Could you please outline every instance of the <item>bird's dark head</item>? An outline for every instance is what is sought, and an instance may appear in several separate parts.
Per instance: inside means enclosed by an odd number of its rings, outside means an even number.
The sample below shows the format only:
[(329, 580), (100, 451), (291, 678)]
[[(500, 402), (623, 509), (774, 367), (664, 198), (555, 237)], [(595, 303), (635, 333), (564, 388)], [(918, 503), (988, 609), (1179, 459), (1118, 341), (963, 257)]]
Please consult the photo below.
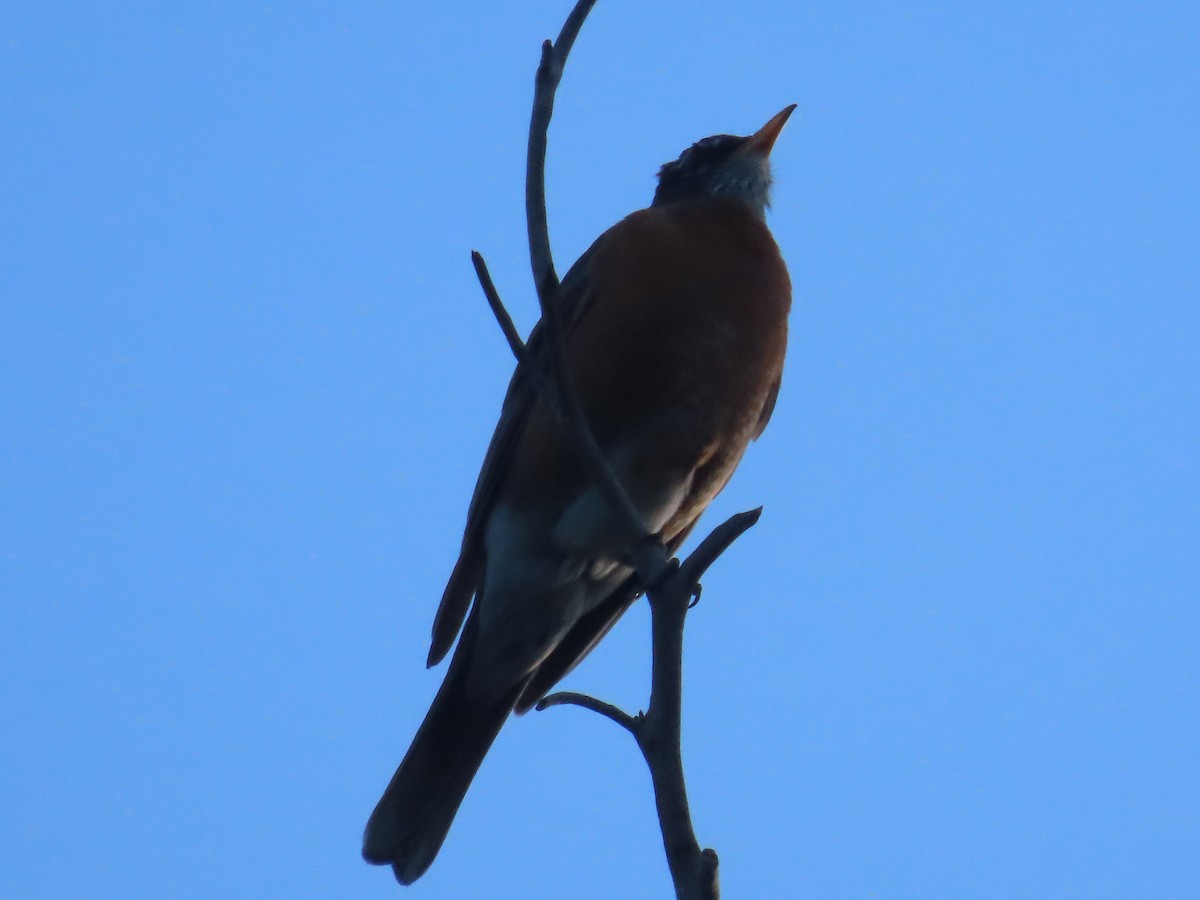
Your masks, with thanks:
[(659, 182), (653, 202), (655, 206), (709, 196), (731, 196), (741, 198), (761, 214), (768, 205), (772, 180), (769, 156), (776, 139), (795, 107), (794, 103), (774, 116), (761, 129), (749, 136), (717, 135), (702, 139), (683, 152), (678, 159), (663, 166), (658, 174)]

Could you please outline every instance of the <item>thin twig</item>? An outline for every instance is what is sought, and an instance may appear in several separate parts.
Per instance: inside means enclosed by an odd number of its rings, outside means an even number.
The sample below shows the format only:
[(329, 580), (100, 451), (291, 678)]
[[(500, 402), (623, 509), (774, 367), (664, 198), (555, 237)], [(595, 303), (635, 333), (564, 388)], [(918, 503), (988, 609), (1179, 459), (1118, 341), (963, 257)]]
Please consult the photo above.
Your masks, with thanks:
[(640, 718), (629, 714), (614, 705), (582, 693), (563, 691), (548, 695), (540, 700), (535, 707), (537, 711), (542, 711), (550, 707), (561, 705), (575, 705), (592, 711), (606, 717), (637, 737), (638, 735)]
[(545, 314), (547, 294), (554, 294), (559, 286), (550, 246), (545, 200), (544, 177), (548, 127), (552, 116), (556, 92), (568, 56), (577, 36), (596, 0), (579, 0), (565, 21), (555, 42), (545, 41), (542, 47), (542, 56), (537, 75), (528, 144), (526, 182), (526, 205), (530, 258), (535, 285)]
[(522, 339), (495, 286), (484, 258), (478, 251), (472, 251), (471, 257), (478, 279), (494, 315), (518, 363), (518, 370), (531, 380), (538, 395), (555, 420), (564, 430), (568, 427), (563, 415), (556, 390), (548, 381), (543, 367), (538, 366), (527, 346)]
[(696, 587), (706, 571), (726, 549), (743, 534), (756, 524), (761, 515), (763, 506), (755, 509), (736, 514), (714, 529), (689, 556), (680, 568), (679, 578)]
[[(545, 196), (544, 175), (549, 123), (553, 113), (554, 100), (566, 56), (558, 57), (551, 41), (547, 40), (542, 44), (541, 58), (535, 81), (535, 91), (528, 137), (526, 181), (526, 206), (527, 230), (533, 279), (544, 314), (550, 298), (556, 295), (559, 283), (550, 246)], [(594, 1), (581, 0), (573, 14), (585, 3), (588, 11)], [(567, 46), (569, 51), (573, 36)]]
[(524, 368), (528, 377), (537, 377), (538, 371), (526, 346), (500, 297), (492, 279), (484, 257), (478, 251), (472, 250), (471, 257), (478, 279), (488, 301), (490, 307), (520, 367)]

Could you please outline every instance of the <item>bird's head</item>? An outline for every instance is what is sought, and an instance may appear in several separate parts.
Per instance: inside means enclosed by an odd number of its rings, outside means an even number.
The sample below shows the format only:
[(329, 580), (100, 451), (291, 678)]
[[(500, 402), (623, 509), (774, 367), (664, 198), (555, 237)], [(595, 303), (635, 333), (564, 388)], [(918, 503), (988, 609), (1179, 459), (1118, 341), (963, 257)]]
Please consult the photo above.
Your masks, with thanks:
[(684, 151), (677, 160), (663, 165), (658, 174), (659, 182), (653, 202), (655, 206), (712, 196), (731, 196), (741, 198), (761, 214), (768, 205), (772, 178), (769, 157), (772, 147), (788, 118), (795, 108), (794, 103), (772, 117), (763, 127), (750, 136), (716, 135), (702, 139)]

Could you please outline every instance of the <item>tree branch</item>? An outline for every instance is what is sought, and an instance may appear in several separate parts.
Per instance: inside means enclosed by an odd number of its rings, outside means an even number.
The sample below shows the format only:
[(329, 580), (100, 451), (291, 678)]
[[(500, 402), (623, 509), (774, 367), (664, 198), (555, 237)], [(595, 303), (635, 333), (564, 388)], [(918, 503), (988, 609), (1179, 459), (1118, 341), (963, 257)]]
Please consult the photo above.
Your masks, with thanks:
[(699, 591), (699, 579), (710, 565), (738, 538), (757, 522), (762, 508), (734, 515), (715, 529), (671, 575), (647, 592), (652, 618), (652, 671), (650, 704), (644, 716), (638, 721), (637, 742), (650, 770), (663, 842), (679, 900), (715, 900), (719, 897), (718, 858), (715, 850), (699, 848), (692, 823), (681, 758), (682, 668), (684, 622), (693, 596)]
[(478, 251), (472, 250), (471, 257), (478, 279), (491, 309), (520, 367), (531, 377), (537, 377), (540, 373), (534, 364), (525, 344), (498, 294), (484, 258)]
[(550, 707), (560, 705), (575, 705), (595, 712), (611, 720), (636, 737), (638, 733), (640, 719), (625, 712), (614, 705), (581, 693), (564, 691), (548, 695), (540, 700), (534, 708), (538, 711), (542, 711)]
[(570, 50), (596, 0), (579, 0), (565, 21), (555, 42), (545, 41), (536, 80), (527, 151), (526, 190), (527, 226), (533, 277), (545, 317), (549, 299), (557, 291), (558, 283), (550, 247), (545, 201), (544, 176), (548, 128), (552, 117), (555, 97)]
[(565, 428), (566, 424), (553, 386), (547, 381), (545, 373), (535, 362), (500, 297), (492, 279), (485, 260), (479, 252), (472, 250), (471, 257), (477, 276), (495, 318), (517, 361), (518, 366), (533, 383), (537, 394), (559, 424)]
[(736, 540), (757, 523), (763, 510), (761, 506), (754, 509), (736, 514), (714, 529), (689, 556), (682, 565), (679, 577), (690, 585), (699, 586), (699, 581), (707, 570)]

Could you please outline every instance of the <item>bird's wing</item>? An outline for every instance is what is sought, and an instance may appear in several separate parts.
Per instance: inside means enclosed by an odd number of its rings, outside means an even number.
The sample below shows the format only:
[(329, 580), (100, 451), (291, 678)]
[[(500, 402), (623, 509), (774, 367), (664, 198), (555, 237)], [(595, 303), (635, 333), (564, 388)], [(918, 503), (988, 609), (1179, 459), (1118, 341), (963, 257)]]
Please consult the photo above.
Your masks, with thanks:
[[(485, 561), (483, 543), (483, 532), (490, 512), (509, 466), (513, 451), (536, 397), (536, 388), (528, 373), (519, 367), (510, 382), (500, 414), (500, 418), (486, 453), (469, 508), (460, 554), (452, 572), (434, 620), (432, 639), (427, 665), (437, 665), (452, 646), (472, 601), (481, 584)], [(562, 280), (558, 294), (564, 330), (568, 335), (590, 307), (593, 294), (590, 288), (589, 265), (596, 249), (604, 239), (602, 235), (576, 262)], [(539, 320), (529, 335), (527, 350), (536, 362), (546, 358), (543, 324)]]
[[(609, 594), (595, 609), (583, 616), (559, 642), (549, 656), (539, 665), (521, 691), (515, 706), (518, 715), (527, 712), (563, 678), (573, 670), (582, 660), (607, 634), (643, 591), (636, 575), (630, 575), (620, 586)], [(666, 544), (667, 553), (673, 556), (696, 524), (698, 517)]]

